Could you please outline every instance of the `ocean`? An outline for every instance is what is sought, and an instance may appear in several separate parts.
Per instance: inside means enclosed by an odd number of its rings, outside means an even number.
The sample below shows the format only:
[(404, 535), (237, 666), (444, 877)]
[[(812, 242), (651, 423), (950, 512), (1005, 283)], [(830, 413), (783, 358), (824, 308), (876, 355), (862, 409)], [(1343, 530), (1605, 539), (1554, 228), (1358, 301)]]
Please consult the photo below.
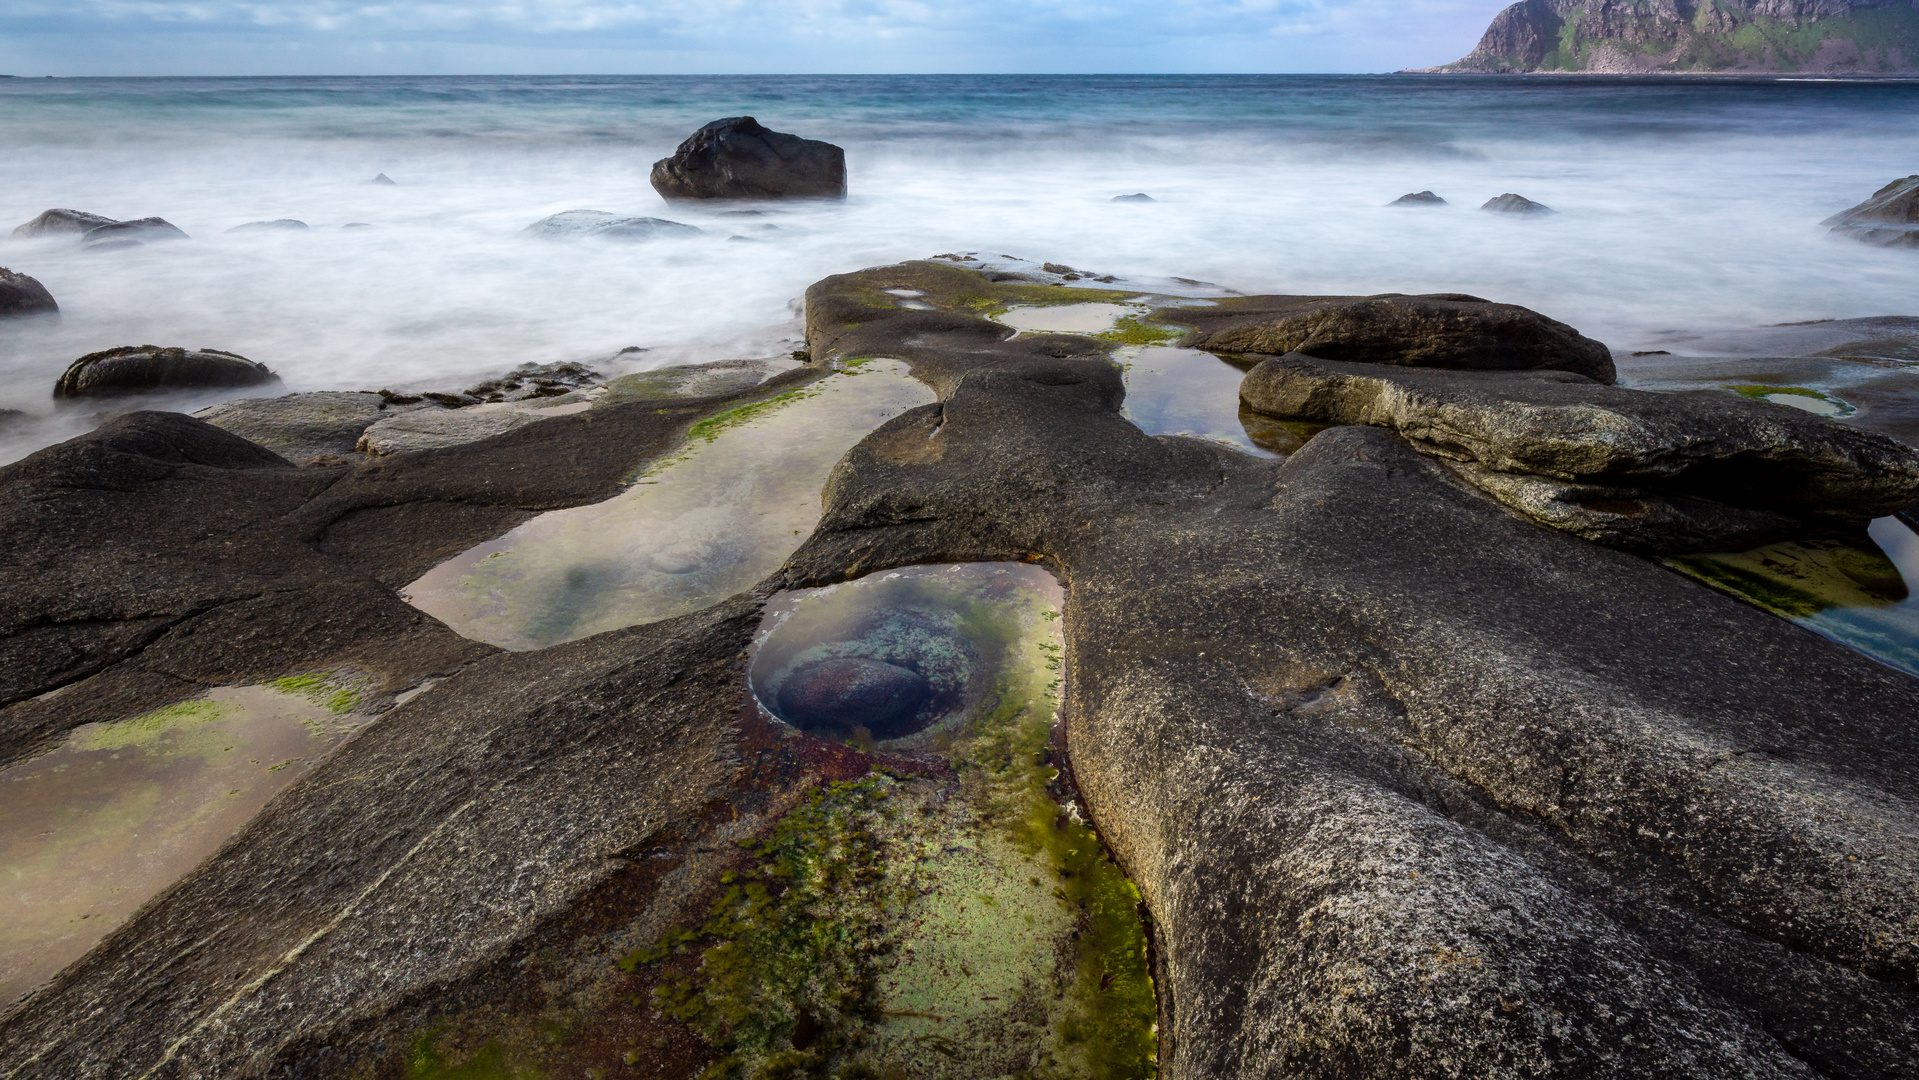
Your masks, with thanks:
[[(127, 343), (223, 348), (268, 364), (290, 390), (458, 388), (520, 364), (584, 359), (609, 374), (693, 360), (782, 354), (801, 345), (797, 303), (809, 283), (834, 272), (953, 251), (1052, 261), (1146, 285), (1180, 275), (1251, 293), (1465, 292), (1535, 307), (1623, 350), (1653, 346), (1662, 334), (1919, 310), (1914, 255), (1829, 238), (1818, 222), (1919, 166), (1919, 82), (1869, 79), (1342, 76), (1056, 76), (0, 79), (0, 264), (41, 279), (62, 305), (63, 318), (0, 321), (0, 406), (31, 414), (0, 432), (0, 460), (12, 460), (94, 423), (92, 412), (53, 408), (52, 382), (80, 354)], [(844, 204), (771, 205), (755, 216), (661, 202), (646, 180), (650, 165), (705, 121), (739, 115), (846, 148), (852, 194)], [(71, 240), (7, 240), (3, 231), (55, 206), (123, 219), (161, 215), (193, 239), (120, 251), (83, 251)], [(521, 231), (546, 215), (580, 207), (696, 224), (702, 236), (637, 244), (540, 241)], [(1555, 217), (1517, 219), (1476, 212), (1482, 201), (1513, 191), (1559, 210)], [(1441, 210), (1386, 209), (1400, 195), (1430, 188), (1452, 203)], [(286, 218), (308, 222), (306, 232), (227, 233), (241, 223)], [(1154, 203), (1110, 201), (1140, 191)]]

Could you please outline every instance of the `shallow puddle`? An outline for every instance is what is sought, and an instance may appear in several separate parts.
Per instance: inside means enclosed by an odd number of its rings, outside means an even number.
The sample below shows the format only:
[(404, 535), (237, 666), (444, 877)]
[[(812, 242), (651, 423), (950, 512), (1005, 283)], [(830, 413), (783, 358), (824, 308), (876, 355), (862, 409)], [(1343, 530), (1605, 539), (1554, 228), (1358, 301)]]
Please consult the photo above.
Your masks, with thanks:
[(4, 890), (5, 919), (0, 919), (0, 1010), (75, 960), (150, 898), (192, 869), (250, 820), (274, 796), (371, 717), (355, 712), (360, 689), (351, 683), (308, 675), (264, 686), (218, 688), (200, 698), (123, 721), (81, 725), (56, 750), (0, 771), (0, 890)]
[(714, 1046), (728, 1075), (818, 1075), (935, 1078), (1147, 1078), (1156, 1072), (1156, 1006), (1138, 894), (1082, 820), (1050, 758), (1061, 668), (1060, 587), (1042, 569), (1020, 564), (965, 564), (885, 572), (829, 588), (781, 594), (770, 603), (749, 671), (751, 692), (767, 714), (817, 736), (876, 750), (893, 764), (860, 780), (829, 785), (784, 819), (758, 849), (754, 869), (733, 876), (709, 919), (623, 961), (629, 972), (663, 964), (654, 1001)]
[(1011, 308), (997, 315), (997, 321), (1022, 332), (1047, 332), (1097, 335), (1111, 330), (1122, 317), (1141, 314), (1145, 309), (1134, 305), (1110, 303), (1084, 303)]
[(1919, 595), (1919, 535), (1897, 517), (1874, 520), (1868, 532), (1876, 550), (1829, 541), (1770, 544), (1747, 552), (1683, 556), (1667, 560), (1672, 567), (1905, 672), (1919, 677)]
[(1309, 435), (1308, 429), (1241, 410), (1239, 390), (1245, 371), (1205, 351), (1164, 346), (1124, 347), (1115, 355), (1124, 368), (1127, 393), (1122, 414), (1150, 435), (1186, 435), (1222, 442), (1262, 458), (1286, 455), (1297, 449)]
[(686, 446), (626, 491), (602, 503), (544, 514), (435, 568), (402, 591), (408, 601), (468, 637), (516, 650), (540, 648), (613, 629), (664, 619), (698, 610), (752, 585), (779, 567), (817, 523), (821, 513), (820, 492), (832, 467), (857, 441), (886, 420), (935, 397), (894, 361), (873, 361), (860, 368), (705, 421), (692, 429)]

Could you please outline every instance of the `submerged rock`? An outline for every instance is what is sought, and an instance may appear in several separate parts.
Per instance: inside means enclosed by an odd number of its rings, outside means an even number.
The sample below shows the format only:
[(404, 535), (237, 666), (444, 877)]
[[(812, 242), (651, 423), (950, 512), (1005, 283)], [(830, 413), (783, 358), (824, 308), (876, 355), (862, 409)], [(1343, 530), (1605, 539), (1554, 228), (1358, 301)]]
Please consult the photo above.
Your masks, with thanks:
[(278, 231), (308, 231), (309, 227), (306, 222), (296, 219), (278, 219), (276, 220), (248, 222), (226, 230), (227, 233)]
[(1159, 201), (1145, 193), (1139, 192), (1128, 195), (1116, 196), (1108, 201), (1117, 202), (1149, 203)]
[(932, 693), (929, 682), (918, 673), (896, 665), (868, 658), (846, 657), (812, 663), (789, 673), (781, 683), (776, 700), (781, 718), (805, 730), (849, 731), (859, 726), (867, 729), (874, 737), (885, 738), (898, 734), (911, 722)]
[(1616, 377), (1610, 350), (1569, 326), (1525, 308), (1458, 294), (1408, 295), (1386, 294), (1372, 297), (1252, 297), (1227, 299), (1212, 308), (1161, 309), (1155, 317), (1196, 328), (1186, 345), (1216, 352), (1282, 355), (1291, 351), (1346, 362), (1478, 370), (1562, 369), (1610, 384)]
[(1506, 193), (1491, 199), (1480, 208), (1484, 211), (1506, 214), (1525, 215), (1551, 215), (1557, 213), (1551, 208), (1513, 193)]
[(378, 174), (367, 183), (379, 186), (397, 186), (396, 182), (382, 172)]
[(221, 388), (255, 386), (278, 381), (279, 377), (262, 364), (223, 350), (140, 345), (119, 347), (89, 354), (76, 360), (54, 385), (55, 398), (95, 397), (175, 389)]
[(158, 216), (97, 226), (86, 231), (81, 237), (83, 246), (92, 250), (106, 250), (137, 246), (158, 242), (166, 242), (190, 239), (189, 235)]
[(94, 228), (117, 223), (116, 219), (71, 209), (49, 209), (28, 222), (16, 227), (12, 232), (14, 238), (31, 238), (58, 235), (81, 235)]
[(0, 266), (0, 317), (58, 312), (58, 305), (45, 287), (35, 278)]
[(1389, 206), (1404, 206), (1415, 207), (1448, 205), (1448, 201), (1429, 190), (1404, 195), (1392, 202)]
[(656, 161), (651, 171), (651, 184), (665, 200), (803, 198), (845, 199), (847, 190), (844, 150), (833, 144), (769, 130), (749, 116), (722, 119), (704, 126), (679, 145), (673, 156)]
[(683, 237), (699, 235), (703, 232), (696, 227), (663, 219), (648, 217), (621, 217), (608, 212), (586, 209), (577, 209), (552, 215), (525, 228), (524, 233), (550, 239), (590, 237), (627, 240), (645, 240), (663, 237)]
[(323, 391), (287, 395), (275, 398), (252, 398), (224, 402), (194, 414), (197, 418), (268, 449), (296, 464), (312, 463), (316, 458), (339, 457), (352, 454), (363, 431), (383, 416), (419, 406), (389, 405), (379, 393)]
[(1919, 247), (1919, 174), (1889, 183), (1864, 202), (1825, 220), (1822, 225), (1829, 226), (1834, 234), (1848, 237), (1878, 246), (1898, 246)]

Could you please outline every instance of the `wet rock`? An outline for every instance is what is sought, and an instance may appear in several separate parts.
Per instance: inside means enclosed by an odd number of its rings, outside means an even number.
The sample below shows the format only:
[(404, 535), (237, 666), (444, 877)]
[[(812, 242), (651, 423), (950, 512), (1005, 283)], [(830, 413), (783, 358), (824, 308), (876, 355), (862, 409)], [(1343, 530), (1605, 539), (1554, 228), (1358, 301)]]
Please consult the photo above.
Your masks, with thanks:
[(664, 237), (690, 237), (703, 233), (697, 227), (650, 217), (623, 217), (598, 210), (578, 209), (552, 215), (525, 228), (523, 233), (549, 239), (566, 239), (588, 237), (640, 241)]
[(223, 350), (140, 345), (119, 347), (89, 354), (76, 360), (54, 385), (55, 398), (97, 397), (175, 389), (223, 388), (256, 386), (280, 380), (265, 365)]
[(1404, 195), (1392, 202), (1390, 206), (1422, 207), (1427, 206), (1441, 206), (1448, 205), (1448, 201), (1429, 190)]
[(327, 455), (340, 459), (355, 452), (356, 444), (365, 429), (386, 415), (424, 406), (389, 405), (379, 393), (323, 391), (224, 402), (194, 414), (199, 419), (257, 444), (296, 464), (307, 464)]
[(1240, 398), (1252, 409), (1268, 416), (1336, 425), (1365, 424), (1390, 428), (1427, 453), (1463, 464), (1462, 475), (1490, 494), (1544, 524), (1636, 550), (1671, 552), (1741, 544), (1825, 529), (1853, 531), (1919, 497), (1919, 452), (1894, 440), (1804, 412), (1730, 394), (1662, 394), (1601, 385), (1566, 372), (1457, 372), (1339, 363), (1295, 354), (1263, 361), (1244, 379)]
[(296, 219), (278, 219), (276, 220), (250, 222), (227, 229), (227, 233), (285, 231), (308, 231), (309, 227), (306, 222)]
[[(557, 362), (545, 364), (523, 364), (501, 377), (484, 381), (465, 390), (460, 397), (470, 402), (523, 401), (537, 399), (562, 397), (573, 392), (597, 385), (601, 377), (599, 372), (584, 364), (576, 362)], [(454, 402), (441, 402), (450, 405)]]
[(806, 730), (848, 731), (863, 726), (877, 739), (902, 735), (930, 696), (931, 688), (925, 677), (903, 667), (872, 659), (848, 657), (826, 660), (800, 667), (785, 677), (777, 693), (778, 712), (786, 721)]
[(776, 373), (795, 367), (794, 362), (768, 359), (742, 359), (700, 364), (672, 366), (620, 377), (607, 382), (606, 393), (594, 402), (596, 408), (631, 402), (679, 398), (696, 398), (733, 393), (759, 385)]
[(397, 186), (395, 181), (382, 172), (367, 182), (372, 185), (383, 186)]
[(1551, 208), (1513, 193), (1506, 193), (1491, 199), (1480, 208), (1484, 211), (1517, 215), (1551, 215), (1557, 213)]
[(15, 315), (26, 315), (58, 312), (58, 305), (45, 287), (35, 278), (0, 266), (0, 317)]
[(1141, 192), (1127, 195), (1113, 197), (1110, 201), (1115, 202), (1148, 203), (1158, 201), (1145, 193)]
[(1479, 370), (1550, 369), (1568, 371), (1609, 383), (1616, 377), (1610, 350), (1573, 328), (1525, 308), (1458, 294), (1408, 295), (1388, 294), (1370, 297), (1233, 297), (1211, 308), (1161, 309), (1156, 316), (1197, 330), (1182, 344), (1215, 352), (1273, 354), (1298, 353), (1347, 362)]
[(673, 156), (655, 162), (650, 179), (655, 190), (666, 200), (802, 198), (845, 199), (847, 190), (844, 150), (832, 144), (769, 130), (749, 116), (720, 119), (701, 128), (680, 145)]
[(82, 236), (82, 245), (90, 250), (108, 250), (190, 239), (186, 233), (158, 216), (97, 226), (86, 231)]
[(94, 228), (117, 223), (115, 219), (85, 212), (68, 209), (49, 209), (28, 222), (16, 227), (11, 234), (16, 238), (30, 238), (59, 235), (81, 235)]
[[(367, 426), (352, 448), (363, 453), (386, 455), (410, 451), (451, 447), (493, 437), (556, 415), (565, 415), (568, 405), (584, 409), (585, 403), (545, 403), (547, 408), (514, 402), (477, 405), (455, 409), (433, 407), (394, 412)], [(555, 407), (562, 409), (561, 413), (550, 412)]]
[(1878, 246), (1919, 247), (1919, 175), (1913, 175), (1886, 185), (1865, 201), (1822, 222), (1836, 234)]

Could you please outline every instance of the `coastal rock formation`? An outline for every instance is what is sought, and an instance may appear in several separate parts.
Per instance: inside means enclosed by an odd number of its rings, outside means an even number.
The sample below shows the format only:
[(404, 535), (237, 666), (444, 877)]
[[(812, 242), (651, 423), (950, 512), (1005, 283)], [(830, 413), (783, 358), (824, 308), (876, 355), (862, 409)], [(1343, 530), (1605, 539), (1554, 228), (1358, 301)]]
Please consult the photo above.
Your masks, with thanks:
[(607, 212), (587, 209), (577, 209), (552, 215), (525, 228), (523, 233), (550, 239), (565, 239), (587, 237), (629, 240), (645, 240), (663, 237), (700, 235), (702, 231), (696, 227), (666, 220), (649, 217), (622, 217)]
[(94, 228), (117, 223), (115, 219), (85, 212), (68, 209), (49, 209), (28, 222), (16, 227), (11, 234), (14, 238), (33, 238), (58, 235), (81, 235)]
[(1919, 71), (1919, 7), (1910, 0), (1521, 0), (1496, 16), (1475, 51), (1459, 61), (1428, 71), (1450, 73), (1586, 72), (1620, 74), (1668, 72), (1799, 72), (1880, 74)]
[(391, 405), (377, 392), (320, 391), (265, 398), (242, 399), (221, 403), (194, 414), (196, 418), (232, 433), (299, 465), (318, 459), (352, 454), (363, 431), (390, 412), (421, 408), (425, 405)]
[(1610, 545), (1645, 551), (1734, 550), (1770, 540), (1831, 530), (1853, 532), (1919, 498), (1919, 452), (1892, 439), (1786, 407), (1726, 394), (1661, 394), (1608, 386), (1566, 372), (1467, 372), (1352, 364), (1294, 354), (1263, 361), (1246, 378), (1240, 390), (1245, 405), (1265, 415), (1332, 425), (1370, 424), (1394, 430), (1423, 452), (1462, 464), (1461, 475), (1501, 501), (1539, 521)]
[(159, 217), (146, 218), (100, 225), (87, 230), (81, 237), (82, 246), (92, 250), (108, 250), (138, 246), (158, 242), (167, 242), (190, 239), (184, 231)]
[(249, 222), (227, 229), (227, 233), (242, 233), (280, 231), (308, 231), (309, 227), (306, 222), (296, 219), (278, 219), (274, 220)]
[(595, 408), (630, 402), (714, 396), (733, 394), (761, 384), (778, 373), (793, 368), (794, 362), (766, 359), (739, 359), (702, 364), (676, 365), (615, 378), (607, 383), (605, 393), (595, 400)]
[(769, 130), (749, 116), (721, 119), (704, 126), (679, 145), (673, 156), (655, 162), (650, 177), (653, 188), (666, 200), (811, 198), (845, 199), (848, 189), (843, 149), (832, 144)]
[(486, 439), (538, 421), (586, 407), (586, 402), (571, 403), (562, 398), (549, 401), (486, 404), (456, 409), (433, 407), (396, 411), (375, 421), (364, 429), (352, 448), (359, 452), (381, 455), (454, 446)]
[(1607, 347), (1564, 324), (1525, 308), (1458, 294), (1423, 295), (1385, 294), (1369, 297), (1234, 296), (1207, 308), (1167, 309), (1160, 314), (1167, 321), (1194, 329), (1184, 345), (1216, 352), (1280, 355), (1295, 352), (1347, 362), (1479, 370), (1549, 369), (1571, 372), (1608, 384), (1614, 380), (1613, 360)]
[(0, 317), (58, 312), (58, 305), (43, 284), (33, 277), (0, 266)]
[(1557, 213), (1549, 207), (1513, 193), (1506, 193), (1489, 200), (1479, 208), (1483, 211), (1506, 214), (1527, 215), (1549, 215)]
[(1919, 247), (1919, 175), (1913, 175), (1887, 184), (1867, 200), (1822, 222), (1836, 234), (1879, 246)]
[(119, 347), (89, 354), (74, 361), (56, 383), (53, 393), (56, 398), (96, 397), (174, 389), (249, 387), (277, 381), (279, 377), (262, 364), (223, 350), (140, 345)]
[(1429, 190), (1406, 194), (1393, 201), (1389, 206), (1422, 207), (1441, 206), (1448, 205), (1448, 201)]

